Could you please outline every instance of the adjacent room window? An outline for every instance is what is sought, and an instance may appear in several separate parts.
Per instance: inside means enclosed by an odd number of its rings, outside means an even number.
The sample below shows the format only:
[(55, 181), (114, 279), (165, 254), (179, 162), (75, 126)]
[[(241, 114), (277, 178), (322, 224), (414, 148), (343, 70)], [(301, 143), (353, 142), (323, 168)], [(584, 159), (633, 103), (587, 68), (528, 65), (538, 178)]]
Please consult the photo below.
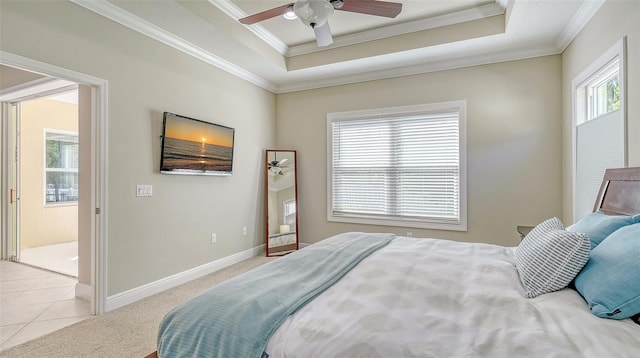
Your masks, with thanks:
[(394, 226), (444, 229), (466, 231), (466, 194), (465, 101), (452, 102), (351, 112), (331, 113), (327, 115), (328, 129), (328, 221), (335, 221)]
[(78, 133), (47, 130), (45, 131), (45, 205), (68, 203), (77, 203), (78, 199)]

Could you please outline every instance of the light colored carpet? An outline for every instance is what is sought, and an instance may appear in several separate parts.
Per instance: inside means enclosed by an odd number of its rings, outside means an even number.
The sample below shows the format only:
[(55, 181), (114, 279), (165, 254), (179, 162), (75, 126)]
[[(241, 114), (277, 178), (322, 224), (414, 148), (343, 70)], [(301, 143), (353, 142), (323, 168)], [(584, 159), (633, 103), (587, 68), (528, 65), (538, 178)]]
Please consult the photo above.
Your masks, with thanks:
[(166, 313), (177, 305), (199, 294), (217, 284), (270, 261), (275, 258), (259, 257), (254, 257), (213, 273), (107, 313), (87, 319), (70, 326), (36, 339), (0, 352), (1, 357), (57, 358), (86, 357), (135, 357), (142, 358), (156, 350), (156, 343), (157, 331), (161, 320)]

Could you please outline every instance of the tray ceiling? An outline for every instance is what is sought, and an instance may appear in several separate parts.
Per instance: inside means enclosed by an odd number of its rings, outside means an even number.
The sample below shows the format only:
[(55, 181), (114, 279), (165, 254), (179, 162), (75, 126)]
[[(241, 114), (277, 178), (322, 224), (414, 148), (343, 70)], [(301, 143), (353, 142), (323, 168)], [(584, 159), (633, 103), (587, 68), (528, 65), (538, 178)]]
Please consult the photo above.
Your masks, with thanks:
[(394, 19), (335, 10), (329, 21), (335, 43), (321, 49), (316, 45), (313, 31), (298, 20), (288, 20), (280, 16), (252, 25), (240, 24), (237, 19), (289, 3), (294, 0), (174, 0), (152, 1), (102, 0), (70, 0), (79, 5), (236, 75), (273, 92), (278, 93), (497, 62), (561, 53), (605, 0), (402, 0), (403, 11)]

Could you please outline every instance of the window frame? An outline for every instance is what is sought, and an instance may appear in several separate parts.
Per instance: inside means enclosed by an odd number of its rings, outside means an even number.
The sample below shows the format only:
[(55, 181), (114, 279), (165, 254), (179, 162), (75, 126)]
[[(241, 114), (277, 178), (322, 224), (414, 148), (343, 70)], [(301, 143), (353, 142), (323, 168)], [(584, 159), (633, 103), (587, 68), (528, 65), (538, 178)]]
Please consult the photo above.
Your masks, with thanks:
[[(576, 87), (577, 97), (584, 97), (578, 99), (579, 103), (583, 103), (582, 105), (586, 106), (584, 116), (578, 118), (580, 124), (588, 121), (597, 119), (619, 109), (619, 108), (607, 111), (601, 113), (597, 110), (599, 97), (597, 91), (601, 86), (606, 84), (611, 78), (618, 77), (619, 89), (621, 89), (622, 85), (620, 78), (621, 71), (620, 66), (621, 60), (618, 54), (596, 71), (592, 73)], [(622, 101), (620, 98), (618, 104), (620, 105)]]
[[(296, 204), (296, 200), (294, 197), (293, 199), (282, 201), (283, 207), (283, 224), (287, 224), (291, 225), (295, 223), (295, 217), (297, 209)], [(290, 212), (289, 210), (292, 206), (294, 210)]]
[[(466, 100), (453, 101), (405, 106), (329, 113), (327, 115), (327, 221), (332, 222), (418, 228), (458, 231), (467, 231), (467, 172), (466, 133)], [(383, 218), (372, 215), (360, 214), (349, 214), (333, 215), (333, 133), (332, 126), (333, 122), (361, 120), (383, 119), (401, 116), (412, 116), (429, 115), (446, 112), (444, 111), (456, 111), (458, 115), (458, 123), (459, 187), (458, 200), (459, 214), (457, 220), (444, 219), (432, 217), (426, 218), (407, 217), (403, 218)]]
[[(622, 130), (620, 134), (623, 139), (621, 156), (624, 167), (628, 166), (628, 149), (626, 88), (627, 84), (626, 65), (626, 37), (623, 37), (599, 56), (573, 79), (571, 83), (571, 107), (572, 111), (571, 146), (571, 209), (572, 223), (581, 218), (578, 197), (578, 128), (584, 125), (602, 119), (615, 112), (619, 112), (622, 122)], [(616, 61), (618, 61), (619, 91), (619, 108), (597, 116), (593, 116), (593, 108), (590, 97), (591, 93), (590, 89), (594, 87), (605, 78), (601, 75), (608, 72), (609, 68)], [(604, 168), (601, 173), (596, 178), (601, 178)]]
[(73, 201), (53, 202), (47, 202), (47, 173), (52, 172), (71, 173), (75, 173), (79, 175), (79, 168), (47, 168), (47, 134), (51, 133), (64, 135), (75, 136), (79, 142), (79, 133), (75, 131), (70, 131), (46, 128), (43, 131), (43, 179), (43, 203), (44, 207), (74, 206), (78, 206), (78, 200)]

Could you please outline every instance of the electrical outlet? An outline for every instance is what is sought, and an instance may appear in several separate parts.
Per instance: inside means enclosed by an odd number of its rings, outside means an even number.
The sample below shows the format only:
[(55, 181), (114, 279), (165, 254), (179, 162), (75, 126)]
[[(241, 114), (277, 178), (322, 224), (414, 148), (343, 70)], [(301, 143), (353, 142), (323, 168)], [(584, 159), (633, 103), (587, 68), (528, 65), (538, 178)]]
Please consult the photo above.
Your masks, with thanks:
[(411, 232), (407, 232), (406, 236), (409, 237), (413, 237), (413, 233)]
[(244, 237), (245, 236), (247, 235), (247, 228), (245, 225), (242, 229), (242, 233)]
[(216, 243), (217, 239), (217, 236), (214, 232), (212, 235), (211, 233), (211, 242), (212, 244)]

